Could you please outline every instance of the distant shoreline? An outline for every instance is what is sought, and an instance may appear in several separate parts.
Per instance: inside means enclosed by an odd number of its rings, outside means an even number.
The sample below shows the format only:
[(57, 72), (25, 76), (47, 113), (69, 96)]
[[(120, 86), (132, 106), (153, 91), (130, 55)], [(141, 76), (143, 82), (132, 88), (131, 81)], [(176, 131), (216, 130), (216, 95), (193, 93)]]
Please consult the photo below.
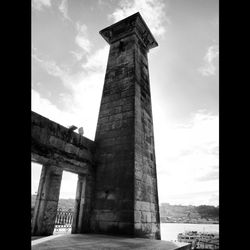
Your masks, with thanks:
[(180, 221), (176, 222), (167, 221), (169, 222), (163, 221), (165, 222), (161, 221), (159, 222), (165, 224), (167, 223), (180, 224), (180, 223), (185, 224), (219, 224), (219, 222), (184, 222)]

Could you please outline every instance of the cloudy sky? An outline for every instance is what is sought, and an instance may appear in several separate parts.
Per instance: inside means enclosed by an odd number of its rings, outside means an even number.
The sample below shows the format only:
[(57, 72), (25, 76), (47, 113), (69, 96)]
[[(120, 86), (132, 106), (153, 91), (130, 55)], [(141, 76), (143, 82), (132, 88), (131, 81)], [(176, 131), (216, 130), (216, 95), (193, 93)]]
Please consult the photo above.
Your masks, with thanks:
[[(148, 55), (154, 127), (159, 197), (160, 203), (166, 202), (172, 204), (197, 205), (203, 204), (214, 205), (219, 205), (219, 164), (218, 160), (219, 150), (219, 103), (219, 72), (218, 65), (219, 55), (218, 0), (62, 0), (32, 0), (32, 110), (62, 125), (67, 127), (73, 124), (84, 129), (84, 136), (94, 140), (96, 126), (108, 55), (109, 46), (99, 34), (100, 30), (134, 13), (139, 11), (149, 27), (159, 45), (150, 51)], [(76, 177), (64, 174), (61, 193), (61, 197), (75, 197), (75, 190)], [(40, 168), (32, 163), (32, 193), (37, 190), (37, 180), (40, 173)]]

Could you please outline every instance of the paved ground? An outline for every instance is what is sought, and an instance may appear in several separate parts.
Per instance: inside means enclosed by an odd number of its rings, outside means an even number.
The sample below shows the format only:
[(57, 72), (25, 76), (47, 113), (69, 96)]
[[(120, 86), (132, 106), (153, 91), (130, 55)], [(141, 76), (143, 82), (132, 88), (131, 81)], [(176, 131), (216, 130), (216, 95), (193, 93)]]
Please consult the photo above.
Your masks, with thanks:
[(190, 248), (187, 244), (183, 243), (177, 243), (165, 241), (154, 240), (139, 238), (130, 238), (113, 236), (96, 234), (59, 234), (57, 235), (53, 235), (48, 237), (44, 237), (37, 240), (32, 240), (32, 250), (53, 250), (51, 249), (70, 250), (84, 249), (93, 250), (107, 250), (114, 249), (125, 250), (129, 249), (152, 250), (173, 250), (177, 249), (184, 250), (189, 250)]
[[(35, 241), (37, 242), (33, 244), (38, 244), (40, 242), (46, 241), (55, 237), (50, 236), (52, 237), (44, 236), (31, 236), (31, 241), (37, 240), (43, 238), (47, 238), (42, 241)], [(53, 235), (54, 236), (60, 234), (60, 235), (64, 234), (63, 235), (67, 234), (71, 234), (71, 229), (67, 231), (66, 232), (65, 228), (58, 230), (54, 230)]]
[(47, 236), (32, 236), (31, 239), (31, 241), (36, 240)]

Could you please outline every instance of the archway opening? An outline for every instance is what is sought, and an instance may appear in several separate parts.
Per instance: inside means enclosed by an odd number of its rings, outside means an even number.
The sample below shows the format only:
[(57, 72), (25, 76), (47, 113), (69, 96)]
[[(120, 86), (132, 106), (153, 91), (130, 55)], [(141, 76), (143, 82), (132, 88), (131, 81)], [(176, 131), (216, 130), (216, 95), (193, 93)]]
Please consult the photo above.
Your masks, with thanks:
[(56, 217), (54, 230), (53, 234), (70, 233), (71, 233), (72, 226), (74, 214), (74, 211), (76, 192), (78, 177), (78, 175), (74, 173), (66, 171), (63, 171), (58, 204), (57, 215)]

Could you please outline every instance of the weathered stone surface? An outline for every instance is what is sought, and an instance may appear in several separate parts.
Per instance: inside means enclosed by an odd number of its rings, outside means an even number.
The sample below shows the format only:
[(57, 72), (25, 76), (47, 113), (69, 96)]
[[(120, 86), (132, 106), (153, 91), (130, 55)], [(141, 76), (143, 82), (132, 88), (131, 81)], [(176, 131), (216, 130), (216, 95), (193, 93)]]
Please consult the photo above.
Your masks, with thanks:
[[(154, 144), (153, 127), (147, 55), (149, 49), (157, 46), (157, 43), (139, 14), (136, 14), (99, 32), (110, 45), (110, 50), (106, 73), (95, 140), (96, 144), (96, 153), (95, 158), (97, 162), (96, 177), (96, 183), (95, 208), (96, 213), (92, 217), (93, 232), (101, 231), (105, 233), (109, 233), (110, 227), (98, 224), (98, 221), (107, 219), (114, 222), (127, 223), (134, 226), (131, 232), (134, 236), (160, 238), (160, 233), (152, 230), (152, 224), (156, 224), (156, 229), (159, 222), (159, 217), (155, 216), (159, 211), (158, 207), (154, 206), (151, 207), (151, 203), (158, 203), (158, 197), (157, 188), (152, 187), (157, 185), (155, 165)], [(121, 199), (132, 200), (127, 204), (128, 216), (121, 215), (120, 211), (124, 209), (120, 204)], [(112, 203), (108, 200), (108, 192), (112, 192), (113, 196)], [(138, 226), (137, 222), (144, 223), (135, 231)], [(116, 229), (119, 234), (120, 227)], [(133, 25), (127, 25), (131, 22)], [(107, 192), (106, 196), (103, 192)]]
[(48, 160), (52, 164), (57, 165), (67, 163), (67, 170), (70, 170), (70, 167), (72, 167), (72, 172), (82, 172), (87, 173), (93, 164), (93, 158), (94, 142), (44, 117), (32, 111), (31, 116), (31, 134), (32, 146), (31, 150), (32, 156), (32, 160), (38, 162), (42, 164), (47, 164)]
[(105, 231), (109, 233), (116, 234), (117, 234), (118, 231), (119, 233), (119, 224), (118, 222), (102, 221), (98, 221), (98, 228), (96, 228), (97, 232), (101, 232)]
[(43, 166), (40, 180), (39, 189), (36, 201), (33, 218), (32, 223), (32, 235), (49, 235), (53, 234), (54, 227), (56, 215), (61, 183), (62, 173), (62, 169), (57, 167), (47, 165), (49, 166)]
[(72, 229), (72, 233), (88, 233), (90, 230), (90, 224), (91, 208), (92, 193), (93, 183), (92, 176), (88, 175), (78, 175), (77, 192), (76, 191), (75, 208), (73, 222)]
[[(32, 140), (32, 146), (31, 150), (32, 156), (32, 160), (40, 163), (44, 165), (40, 180), (39, 188), (36, 202), (32, 228), (32, 235), (48, 235), (53, 234), (61, 181), (62, 171), (65, 170), (79, 174), (80, 181), (78, 185), (81, 190), (76, 198), (75, 215), (72, 231), (77, 233), (88, 232), (90, 228), (90, 221), (91, 203), (93, 199), (94, 173), (93, 168), (94, 163), (93, 160), (94, 142), (80, 135), (75, 133), (64, 127), (32, 111), (31, 119), (32, 131), (31, 130)], [(82, 183), (84, 177), (84, 186), (83, 188)], [(79, 185), (81, 182), (81, 187)]]

